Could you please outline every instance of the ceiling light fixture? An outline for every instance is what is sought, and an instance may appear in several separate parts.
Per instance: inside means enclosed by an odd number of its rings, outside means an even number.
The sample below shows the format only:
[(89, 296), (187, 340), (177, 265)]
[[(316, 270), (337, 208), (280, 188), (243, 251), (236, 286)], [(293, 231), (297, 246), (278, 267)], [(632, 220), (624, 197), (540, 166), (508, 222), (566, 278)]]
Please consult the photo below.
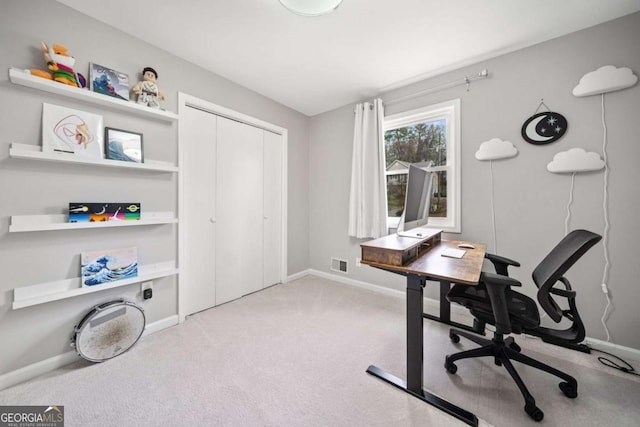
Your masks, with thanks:
[(293, 13), (304, 16), (319, 16), (327, 14), (338, 8), (342, 1), (343, 0), (279, 0), (282, 5)]

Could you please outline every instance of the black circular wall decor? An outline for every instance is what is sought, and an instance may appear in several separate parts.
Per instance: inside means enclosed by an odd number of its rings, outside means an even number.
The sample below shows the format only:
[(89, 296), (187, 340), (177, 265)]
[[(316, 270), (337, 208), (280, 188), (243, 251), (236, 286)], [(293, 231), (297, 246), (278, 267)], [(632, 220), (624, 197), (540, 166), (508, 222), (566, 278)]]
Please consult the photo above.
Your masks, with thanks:
[(539, 145), (548, 144), (556, 141), (562, 137), (566, 132), (568, 125), (566, 118), (562, 115), (556, 112), (547, 111), (547, 112), (536, 113), (525, 121), (522, 127), (521, 133), (523, 138), (528, 142), (532, 144)]

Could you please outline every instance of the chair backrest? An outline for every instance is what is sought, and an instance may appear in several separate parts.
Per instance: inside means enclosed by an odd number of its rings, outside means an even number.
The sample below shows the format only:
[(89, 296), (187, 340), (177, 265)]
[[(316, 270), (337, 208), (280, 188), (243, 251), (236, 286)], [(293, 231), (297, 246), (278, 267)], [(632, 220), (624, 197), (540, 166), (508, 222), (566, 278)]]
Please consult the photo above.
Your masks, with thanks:
[(593, 246), (601, 240), (601, 236), (586, 230), (574, 230), (565, 236), (538, 265), (532, 273), (533, 280), (538, 288), (537, 298), (542, 307), (545, 311), (555, 322), (559, 322), (562, 318), (562, 310), (555, 301), (550, 293), (551, 288), (566, 271)]

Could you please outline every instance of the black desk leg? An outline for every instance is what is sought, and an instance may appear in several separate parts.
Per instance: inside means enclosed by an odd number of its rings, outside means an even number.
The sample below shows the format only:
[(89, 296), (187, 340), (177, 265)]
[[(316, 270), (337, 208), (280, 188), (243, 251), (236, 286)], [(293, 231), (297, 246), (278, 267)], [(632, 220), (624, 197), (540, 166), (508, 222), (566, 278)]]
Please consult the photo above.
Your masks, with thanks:
[(478, 426), (478, 420), (475, 415), (427, 391), (423, 390), (423, 322), (422, 318), (423, 312), (423, 287), (425, 283), (424, 279), (411, 274), (407, 276), (406, 313), (407, 341), (406, 355), (407, 365), (407, 382), (372, 365), (367, 369), (367, 373), (375, 376), (425, 402), (430, 404), (472, 426)]
[(423, 312), (423, 317), (432, 320), (447, 324), (457, 328), (470, 331), (478, 334), (485, 335), (484, 327), (478, 324), (474, 320), (474, 325), (470, 326), (452, 321), (450, 317), (450, 304), (447, 299), (447, 295), (451, 287), (451, 282), (442, 280), (444, 281), (440, 281), (440, 312), (439, 316), (431, 315)]
[(407, 276), (406, 313), (406, 336), (407, 352), (406, 356), (407, 370), (407, 388), (414, 393), (422, 393), (423, 369), (423, 322), (421, 314), (424, 313), (423, 300), (423, 287), (425, 283), (421, 277), (411, 274)]

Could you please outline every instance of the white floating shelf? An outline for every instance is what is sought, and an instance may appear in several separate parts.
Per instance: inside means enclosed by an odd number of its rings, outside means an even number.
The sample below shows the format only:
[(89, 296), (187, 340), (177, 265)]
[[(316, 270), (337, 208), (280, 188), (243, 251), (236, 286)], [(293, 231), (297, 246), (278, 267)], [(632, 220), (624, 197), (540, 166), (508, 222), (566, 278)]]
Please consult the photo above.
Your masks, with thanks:
[(174, 172), (178, 172), (178, 167), (168, 162), (164, 162), (145, 159), (144, 163), (139, 163), (122, 161), (107, 159), (101, 159), (77, 156), (71, 153), (53, 152), (42, 152), (42, 146), (16, 143), (11, 143), (9, 154), (12, 158), (36, 160), (101, 166), (149, 171)]
[(117, 220), (102, 222), (86, 222), (68, 223), (68, 215), (64, 214), (42, 215), (29, 215), (11, 216), (11, 223), (9, 227), (9, 232), (27, 232), (38, 231), (61, 230), (90, 229), (98, 228), (119, 227), (151, 225), (178, 223), (178, 221), (173, 212), (141, 212), (141, 220)]
[(160, 263), (143, 266), (138, 266), (138, 276), (133, 278), (116, 281), (111, 283), (87, 287), (82, 287), (81, 279), (80, 277), (33, 285), (14, 289), (14, 300), (12, 306), (14, 310), (22, 308), (100, 291), (170, 276), (178, 274), (178, 269), (176, 268), (175, 261), (169, 261)]
[(122, 100), (85, 89), (74, 87), (64, 84), (32, 75), (24, 70), (16, 68), (9, 68), (9, 75), (10, 81), (15, 84), (37, 89), (77, 100), (110, 108), (133, 113), (138, 115), (165, 121), (176, 121), (179, 116), (174, 113), (137, 104), (133, 102)]

